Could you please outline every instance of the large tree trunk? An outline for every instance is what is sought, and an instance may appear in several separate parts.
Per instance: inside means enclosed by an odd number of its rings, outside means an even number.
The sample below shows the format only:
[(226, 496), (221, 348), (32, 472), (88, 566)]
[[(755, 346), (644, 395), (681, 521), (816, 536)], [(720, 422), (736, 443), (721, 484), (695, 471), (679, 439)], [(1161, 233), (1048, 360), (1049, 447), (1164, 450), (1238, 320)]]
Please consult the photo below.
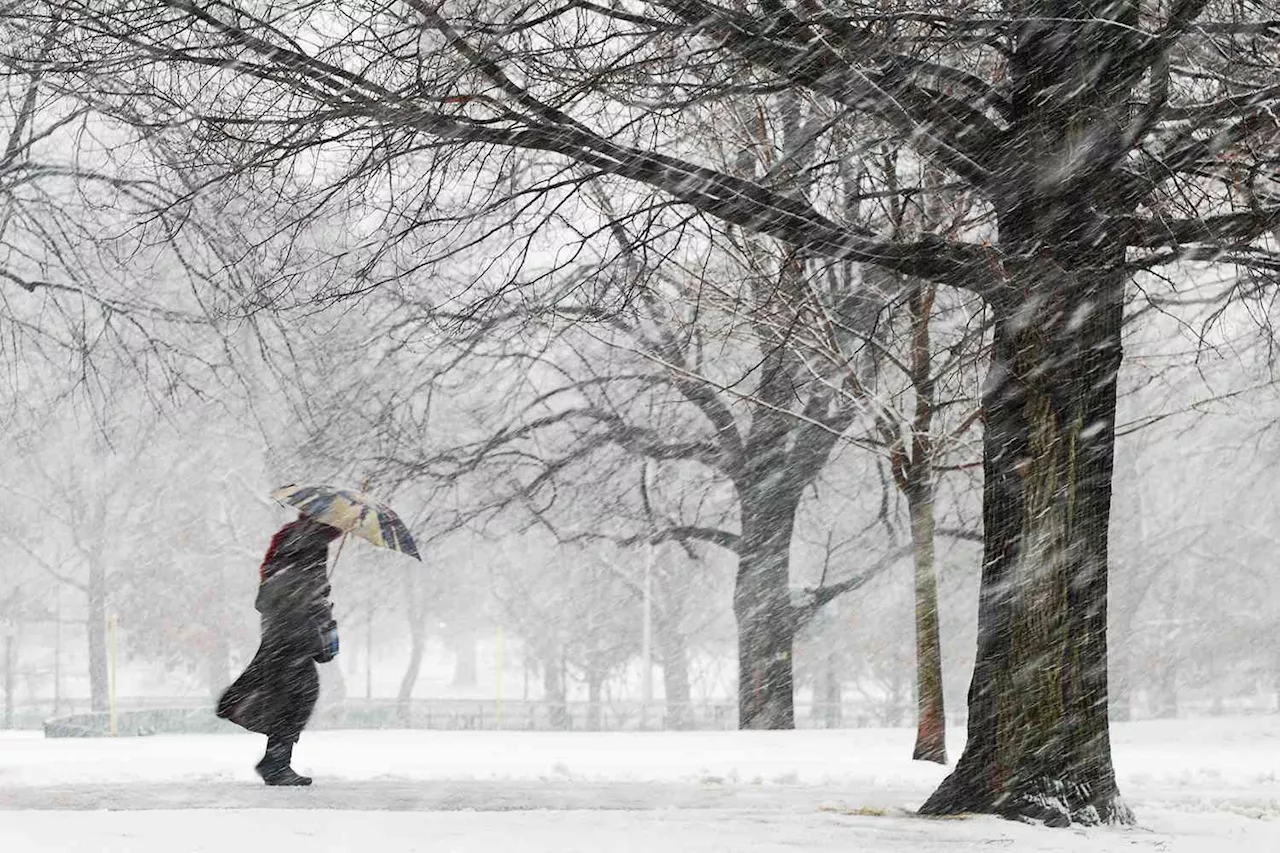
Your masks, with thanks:
[(97, 560), (90, 560), (87, 593), (88, 612), (86, 626), (89, 656), (89, 671), (91, 711), (108, 711), (109, 697), (106, 603), (106, 568)]
[(796, 504), (779, 484), (774, 491), (766, 485), (742, 497), (742, 540), (734, 598), (734, 607), (738, 629), (739, 683), (739, 729), (794, 729), (792, 646), (797, 622), (789, 591), (789, 556)]
[(674, 620), (668, 618), (661, 620), (659, 641), (665, 701), (665, 713), (664, 728), (671, 730), (682, 730), (692, 728), (691, 690), (687, 652), (685, 638), (677, 625), (672, 624)]
[(915, 402), (912, 429), (912, 453), (905, 474), (914, 563), (917, 732), (912, 758), (946, 764), (945, 716), (935, 554), (934, 472), (932, 434), (934, 402), (934, 387), (929, 326), (935, 291), (935, 286), (921, 283), (912, 288), (909, 304), (913, 327), (911, 365)]
[(694, 720), (692, 704), (687, 641), (684, 631), (687, 590), (683, 585), (683, 573), (666, 569), (655, 574), (657, 640), (662, 671), (665, 705), (664, 728), (671, 730), (683, 730), (692, 728)]
[(1111, 265), (1069, 273), (1055, 259), (1029, 259), (1028, 293), (996, 305), (991, 374), (985, 394), (984, 562), (979, 607), (978, 651), (969, 696), (968, 740), (958, 766), (923, 806), (922, 813), (988, 812), (1041, 819), (1053, 825), (1133, 819), (1119, 798), (1111, 758), (1107, 706), (1107, 562), (1116, 401), (1116, 377), (1120, 365), (1123, 279)]

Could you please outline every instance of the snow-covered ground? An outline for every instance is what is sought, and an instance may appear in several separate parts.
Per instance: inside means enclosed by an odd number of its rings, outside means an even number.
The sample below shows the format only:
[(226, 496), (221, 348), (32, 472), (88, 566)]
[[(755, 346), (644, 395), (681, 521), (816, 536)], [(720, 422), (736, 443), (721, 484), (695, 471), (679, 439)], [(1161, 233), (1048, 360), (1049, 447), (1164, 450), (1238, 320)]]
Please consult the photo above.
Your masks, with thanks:
[[(1280, 716), (1120, 724), (1114, 730), (1116, 764), (1122, 790), (1139, 815), (1140, 827), (1054, 830), (983, 817), (931, 821), (912, 814), (947, 769), (910, 761), (911, 731), (875, 729), (762, 733), (574, 733), (339, 731), (307, 733), (296, 751), (295, 767), (316, 777), (312, 789), (265, 789), (251, 773), (263, 738), (246, 735), (176, 736), (90, 740), (50, 740), (28, 733), (0, 736), (0, 852), (127, 851), (134, 853), (279, 850), (459, 853), (621, 851), (760, 853), (850, 851), (920, 852), (974, 850), (1208, 853), (1280, 853)], [(958, 753), (963, 733), (952, 732), (951, 750)]]

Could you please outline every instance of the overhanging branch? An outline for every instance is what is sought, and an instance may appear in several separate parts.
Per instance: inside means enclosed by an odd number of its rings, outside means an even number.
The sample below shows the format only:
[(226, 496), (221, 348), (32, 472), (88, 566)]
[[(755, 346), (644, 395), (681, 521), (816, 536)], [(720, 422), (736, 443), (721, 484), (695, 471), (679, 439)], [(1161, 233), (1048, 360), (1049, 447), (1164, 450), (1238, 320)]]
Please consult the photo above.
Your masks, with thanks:
[(802, 604), (795, 606), (794, 611), (797, 627), (801, 627), (813, 619), (824, 606), (844, 594), (858, 589), (892, 566), (899, 560), (911, 554), (911, 546), (904, 546), (885, 555), (865, 570), (842, 581), (803, 590), (808, 599)]

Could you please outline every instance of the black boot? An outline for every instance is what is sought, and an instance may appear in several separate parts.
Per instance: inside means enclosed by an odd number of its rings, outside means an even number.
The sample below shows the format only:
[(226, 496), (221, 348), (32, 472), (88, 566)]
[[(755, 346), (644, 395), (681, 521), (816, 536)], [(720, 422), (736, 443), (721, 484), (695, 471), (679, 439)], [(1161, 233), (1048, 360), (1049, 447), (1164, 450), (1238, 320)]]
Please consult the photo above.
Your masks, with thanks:
[(280, 738), (269, 737), (265, 754), (261, 761), (256, 765), (255, 770), (268, 786), (306, 786), (312, 783), (312, 778), (297, 774), (290, 766), (294, 741)]

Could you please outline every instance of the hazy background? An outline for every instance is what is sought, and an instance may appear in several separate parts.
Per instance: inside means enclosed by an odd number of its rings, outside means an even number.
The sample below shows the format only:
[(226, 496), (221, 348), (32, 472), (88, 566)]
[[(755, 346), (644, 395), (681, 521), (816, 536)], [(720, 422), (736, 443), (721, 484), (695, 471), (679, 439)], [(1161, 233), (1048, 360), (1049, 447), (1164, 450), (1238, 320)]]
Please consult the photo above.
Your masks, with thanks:
[[(176, 382), (156, 384), (154, 361), (133, 361), (106, 347), (80, 362), (19, 359), (6, 365), (3, 406), (9, 450), (0, 457), (0, 609), (11, 726), (90, 708), (88, 606), (94, 584), (101, 584), (106, 618), (118, 620), (117, 694), (122, 707), (207, 705), (251, 656), (257, 642), (256, 569), (272, 531), (293, 516), (266, 496), (290, 481), (362, 485), (397, 507), (421, 543), (422, 564), (354, 540), (344, 546), (333, 582), (343, 653), (323, 670), (325, 705), (363, 700), (446, 699), (481, 700), (447, 717), (450, 725), (491, 725), (499, 704), (539, 726), (565, 724), (539, 711), (512, 710), (517, 699), (576, 707), (571, 726), (634, 727), (643, 697), (644, 574), (651, 571), (653, 699), (645, 724), (661, 723), (667, 670), (682, 667), (698, 725), (732, 726), (736, 708), (731, 554), (714, 544), (628, 541), (645, 523), (636, 503), (642, 475), (659, 514), (733, 528), (733, 513), (724, 484), (689, 465), (643, 463), (615, 447), (556, 472), (554, 493), (540, 507), (508, 496), (511, 479), (526, 476), (509, 458), (460, 465), (456, 449), (508, 427), (516, 407), (559, 380), (546, 364), (574, 365), (587, 345), (606, 358), (620, 338), (563, 333), (541, 344), (540, 358), (521, 369), (488, 354), (460, 352), (445, 335), (389, 346), (403, 307), (373, 298), (360, 306), (317, 309), (293, 320), (287, 349), (248, 330), (190, 335)], [(1274, 571), (1280, 402), (1270, 379), (1268, 337), (1243, 307), (1202, 327), (1191, 310), (1175, 317), (1135, 300), (1128, 329), (1112, 532), (1111, 645), (1113, 715), (1137, 718), (1276, 711), (1280, 698), (1280, 615)], [(798, 725), (910, 725), (915, 717), (911, 558), (904, 554), (870, 582), (829, 604), (805, 629), (796, 648)], [(902, 544), (906, 514), (872, 452), (843, 442), (805, 497), (792, 551), (796, 588), (869, 565)], [(947, 715), (960, 722), (972, 663), (979, 546), (941, 536), (938, 565)], [(939, 526), (976, 530), (979, 484), (963, 446), (939, 486)], [(645, 411), (656, 425), (694, 417), (669, 399)], [(573, 435), (563, 430), (531, 448), (550, 460)], [(65, 366), (83, 369), (68, 382)]]

